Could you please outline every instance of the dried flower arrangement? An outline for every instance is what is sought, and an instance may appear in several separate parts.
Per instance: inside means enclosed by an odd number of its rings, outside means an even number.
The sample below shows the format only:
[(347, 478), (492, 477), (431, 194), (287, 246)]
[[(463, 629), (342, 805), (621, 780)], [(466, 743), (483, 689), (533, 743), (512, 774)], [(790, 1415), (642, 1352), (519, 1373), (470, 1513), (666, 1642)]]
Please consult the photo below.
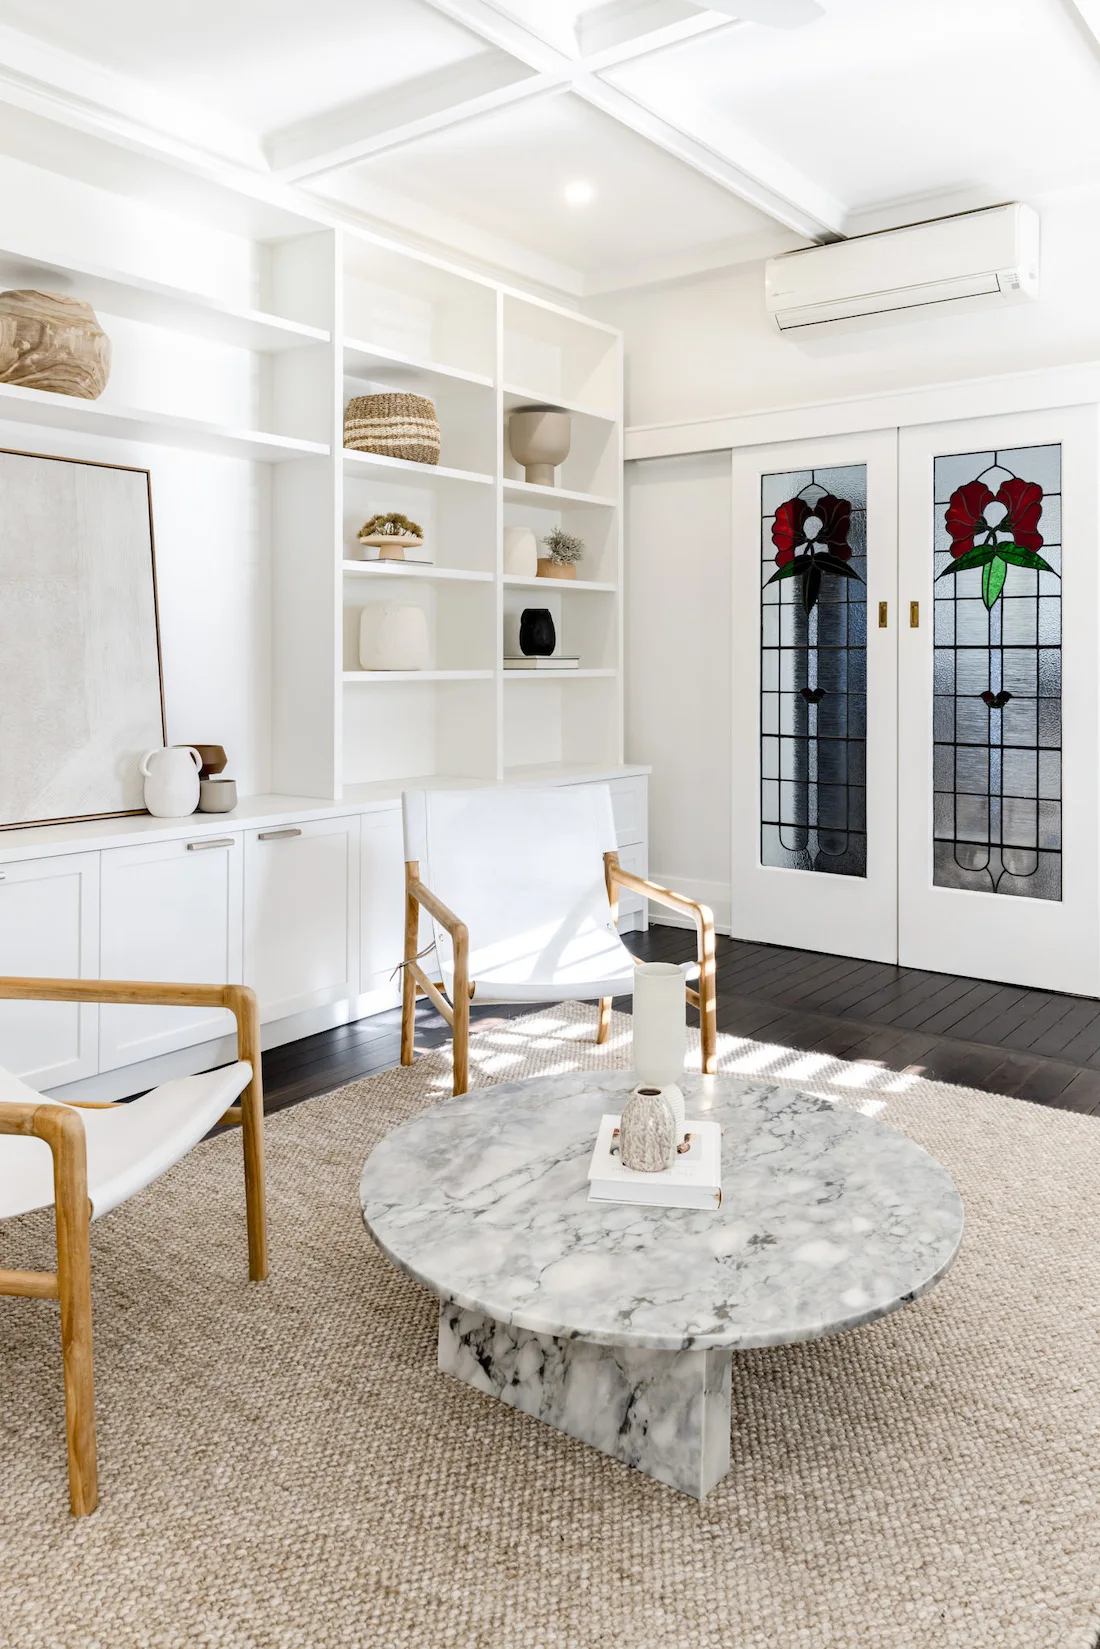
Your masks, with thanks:
[(545, 536), (542, 542), (550, 560), (560, 565), (574, 565), (582, 559), (586, 550), (585, 542), (579, 537), (568, 533), (558, 526)]
[(403, 514), (391, 512), (384, 514), (376, 514), (367, 521), (360, 530), (358, 537), (361, 542), (365, 542), (376, 536), (422, 538), (422, 528)]

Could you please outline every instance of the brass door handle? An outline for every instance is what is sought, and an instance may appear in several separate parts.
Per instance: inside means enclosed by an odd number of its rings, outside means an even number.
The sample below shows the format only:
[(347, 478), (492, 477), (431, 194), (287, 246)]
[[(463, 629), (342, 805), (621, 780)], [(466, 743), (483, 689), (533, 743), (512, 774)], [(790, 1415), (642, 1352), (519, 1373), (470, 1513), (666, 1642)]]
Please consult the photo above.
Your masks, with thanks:
[(915, 629), (919, 627), (920, 618), (919, 611), (919, 601), (910, 601), (910, 627)]
[(878, 605), (878, 627), (883, 629), (887, 628), (888, 622), (888, 603), (885, 601), (880, 601)]

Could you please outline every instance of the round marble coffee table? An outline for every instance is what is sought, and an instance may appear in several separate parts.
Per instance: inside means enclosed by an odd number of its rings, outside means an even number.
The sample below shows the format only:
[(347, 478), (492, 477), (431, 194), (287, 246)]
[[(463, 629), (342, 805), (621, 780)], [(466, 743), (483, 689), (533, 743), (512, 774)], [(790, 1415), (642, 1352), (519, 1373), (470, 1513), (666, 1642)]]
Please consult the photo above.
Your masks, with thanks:
[(636, 1079), (628, 1070), (537, 1078), (449, 1099), (395, 1130), (376, 1147), (362, 1172), (361, 1201), (366, 1226), (392, 1263), (440, 1296), (439, 1368), (685, 1492), (702, 1498), (729, 1470), (731, 1354), (734, 1350), (796, 1343), (870, 1323), (920, 1296), (944, 1275), (958, 1251), (963, 1227), (962, 1201), (947, 1171), (920, 1147), (888, 1126), (804, 1094), (738, 1079), (684, 1076), (687, 1117), (715, 1117), (723, 1126), (723, 1203), (707, 1212), (589, 1202), (586, 1176), (601, 1114), (619, 1111)]

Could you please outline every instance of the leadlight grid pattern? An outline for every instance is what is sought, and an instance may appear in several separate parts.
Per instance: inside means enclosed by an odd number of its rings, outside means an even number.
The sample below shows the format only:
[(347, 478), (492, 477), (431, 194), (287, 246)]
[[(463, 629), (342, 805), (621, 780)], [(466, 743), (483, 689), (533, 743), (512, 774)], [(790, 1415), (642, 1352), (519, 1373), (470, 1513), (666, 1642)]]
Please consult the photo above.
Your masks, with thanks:
[[(935, 462), (934, 733), (934, 885), (1055, 901), (1062, 898), (1061, 448), (1053, 445), (937, 457)], [(1032, 507), (1030, 522), (1050, 572), (1011, 563), (991, 606), (983, 596), (983, 568), (951, 573), (953, 542), (948, 513), (963, 490), (979, 481), (995, 496), (1017, 478), (1042, 491), (1040, 514)], [(999, 539), (1012, 539), (1010, 514), (1001, 517)], [(993, 499), (984, 519), (997, 523), (1002, 510)]]
[[(866, 653), (867, 631), (866, 574), (866, 465), (849, 465), (764, 475), (761, 480), (761, 860), (765, 866), (866, 877)], [(852, 576), (822, 576), (812, 609), (806, 613), (802, 577), (789, 577), (775, 583), (778, 558), (774, 533), (778, 511), (799, 498), (812, 506), (826, 496), (851, 506), (847, 538)]]

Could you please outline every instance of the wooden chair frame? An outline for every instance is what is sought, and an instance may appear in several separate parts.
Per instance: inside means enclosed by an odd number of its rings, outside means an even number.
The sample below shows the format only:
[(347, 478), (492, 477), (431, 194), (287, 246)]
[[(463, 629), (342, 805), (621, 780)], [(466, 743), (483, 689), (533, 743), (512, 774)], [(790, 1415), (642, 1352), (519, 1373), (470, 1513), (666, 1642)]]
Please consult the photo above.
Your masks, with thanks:
[[(88, 1195), (85, 1132), (76, 1108), (110, 1108), (97, 1103), (44, 1104), (0, 1101), (0, 1133), (33, 1136), (48, 1144), (53, 1156), (57, 1258), (57, 1272), (0, 1270), (0, 1295), (59, 1300), (60, 1307), (71, 1513), (76, 1517), (91, 1514), (98, 1503), (90, 1253), (91, 1204)], [(219, 1121), (242, 1128), (250, 1279), (264, 1281), (268, 1273), (263, 1124), (263, 1099), (258, 1002), (253, 992), (244, 986), (63, 979), (29, 979), (0, 977), (0, 999), (169, 1005), (174, 1006), (220, 1005), (233, 1013), (237, 1023), (238, 1058), (251, 1064), (253, 1074), (237, 1105), (230, 1107)]]
[[(470, 1002), (476, 989), (469, 981), (469, 927), (420, 880), (419, 861), (409, 859), (406, 863), (406, 903), (402, 1006), (401, 1063), (410, 1066), (414, 1059), (416, 995), (426, 994), (454, 1033), (454, 1096), (468, 1090)], [(713, 1075), (717, 1069), (715, 938), (712, 910), (622, 868), (617, 851), (604, 853), (604, 874), (613, 920), (618, 925), (620, 887), (627, 888), (690, 917), (696, 926), (698, 943), (699, 989), (686, 988), (687, 1001), (700, 1011), (702, 1071)], [(454, 954), (454, 1004), (447, 1002), (442, 981), (431, 982), (418, 962), (419, 912), (423, 906), (451, 936)], [(600, 998), (597, 1043), (605, 1043), (609, 1036), (612, 998)]]

